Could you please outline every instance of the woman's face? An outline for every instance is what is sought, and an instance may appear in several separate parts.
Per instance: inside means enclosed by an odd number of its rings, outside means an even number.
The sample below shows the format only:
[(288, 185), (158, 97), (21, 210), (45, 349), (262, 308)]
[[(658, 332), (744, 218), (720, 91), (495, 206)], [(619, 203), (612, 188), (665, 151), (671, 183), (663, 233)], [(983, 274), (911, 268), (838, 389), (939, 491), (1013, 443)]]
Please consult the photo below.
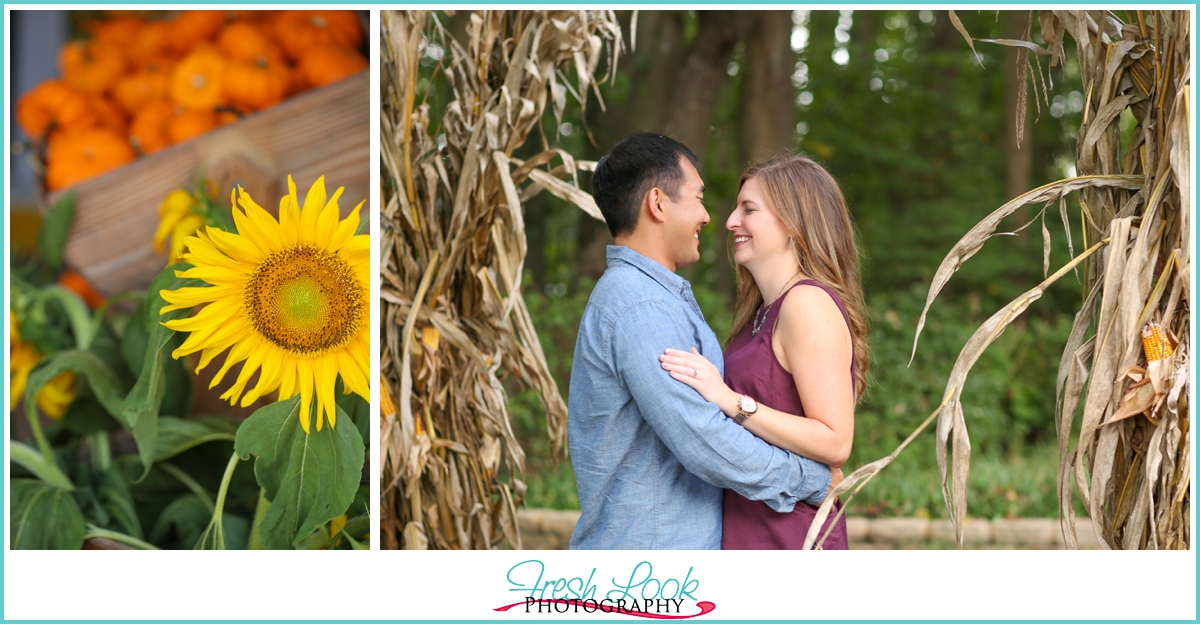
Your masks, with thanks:
[(748, 268), (765, 263), (773, 263), (792, 255), (787, 232), (780, 220), (768, 207), (760, 185), (756, 178), (749, 178), (743, 184), (737, 198), (735, 209), (727, 220), (726, 227), (734, 236), (734, 261)]

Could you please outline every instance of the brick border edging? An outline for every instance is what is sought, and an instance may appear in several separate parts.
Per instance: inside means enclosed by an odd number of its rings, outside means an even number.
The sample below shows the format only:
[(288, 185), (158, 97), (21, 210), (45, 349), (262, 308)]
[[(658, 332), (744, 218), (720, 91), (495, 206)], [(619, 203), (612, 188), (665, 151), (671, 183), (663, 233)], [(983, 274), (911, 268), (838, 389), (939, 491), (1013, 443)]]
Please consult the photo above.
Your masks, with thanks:
[[(954, 528), (948, 519), (886, 518), (874, 519), (851, 517), (846, 519), (851, 549), (925, 549), (931, 546), (953, 548), (955, 543)], [(1065, 547), (1058, 519), (994, 519), (968, 518), (964, 533), (964, 549), (1012, 549), (1059, 550)], [(524, 548), (540, 550), (566, 549), (580, 512), (540, 509), (523, 509), (518, 511), (518, 519)], [(1100, 548), (1089, 518), (1081, 517), (1075, 521), (1079, 549), (1092, 550)]]

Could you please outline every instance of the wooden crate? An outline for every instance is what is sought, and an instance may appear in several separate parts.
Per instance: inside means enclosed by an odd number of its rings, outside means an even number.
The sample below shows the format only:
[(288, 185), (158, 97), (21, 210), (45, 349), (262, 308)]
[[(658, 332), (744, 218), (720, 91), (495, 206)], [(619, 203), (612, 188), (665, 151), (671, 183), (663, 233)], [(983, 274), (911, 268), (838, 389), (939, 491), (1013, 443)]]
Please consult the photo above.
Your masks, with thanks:
[[(329, 194), (340, 185), (346, 188), (339, 202), (343, 217), (361, 201), (370, 199), (370, 69), (337, 83), (296, 96), (273, 107), (74, 186), (77, 213), (65, 250), (65, 260), (105, 295), (145, 288), (166, 263), (165, 254), (154, 254), (151, 243), (158, 224), (158, 206), (170, 191), (177, 188), (193, 189), (199, 172), (221, 184), (223, 202), (227, 202), (233, 183), (241, 183), (260, 205), (277, 214), (279, 198), (287, 192), (287, 174), (292, 174), (302, 202), (306, 189), (323, 174)], [(65, 190), (50, 195), (47, 207), (64, 194)]]

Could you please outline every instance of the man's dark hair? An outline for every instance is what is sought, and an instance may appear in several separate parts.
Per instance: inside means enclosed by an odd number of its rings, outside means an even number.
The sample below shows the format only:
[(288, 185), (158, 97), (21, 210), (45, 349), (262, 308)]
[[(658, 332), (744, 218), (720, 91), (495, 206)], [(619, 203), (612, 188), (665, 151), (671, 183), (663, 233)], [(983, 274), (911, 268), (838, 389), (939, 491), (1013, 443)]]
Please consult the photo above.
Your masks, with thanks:
[(678, 200), (679, 189), (685, 177), (679, 159), (684, 156), (696, 167), (696, 157), (686, 146), (666, 136), (645, 132), (636, 132), (623, 139), (613, 147), (610, 153), (598, 162), (592, 178), (592, 194), (613, 236), (632, 233), (636, 226), (641, 200), (651, 188), (659, 188), (673, 200)]

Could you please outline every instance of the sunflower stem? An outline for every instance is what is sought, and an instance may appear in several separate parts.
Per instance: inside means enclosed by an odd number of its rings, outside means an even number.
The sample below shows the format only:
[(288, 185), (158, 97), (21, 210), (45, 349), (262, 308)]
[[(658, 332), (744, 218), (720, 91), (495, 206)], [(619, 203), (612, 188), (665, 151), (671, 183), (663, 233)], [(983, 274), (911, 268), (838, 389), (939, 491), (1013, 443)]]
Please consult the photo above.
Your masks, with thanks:
[(234, 451), (227, 466), (221, 482), (214, 508), (214, 522), (220, 524), (225, 500), (229, 484), (233, 474), (240, 460), (238, 454)]
[(26, 408), (25, 412), (30, 425), (37, 445), (44, 459), (51, 464), (55, 464), (55, 458), (53, 450), (46, 438), (41, 426), (37, 410), (34, 406), (35, 402), (27, 400), (25, 404)]
[(101, 528), (89, 523), (87, 526), (88, 530), (85, 535), (85, 539), (96, 538), (105, 538), (132, 546), (144, 550), (160, 550), (157, 546), (126, 534)]
[(249, 539), (248, 549), (253, 550), (259, 550), (263, 549), (260, 530), (262, 523), (270, 508), (271, 504), (266, 498), (265, 493), (265, 488), (260, 488), (258, 500)]
[[(225, 550), (225, 537), (223, 529), (223, 508), (230, 481), (240, 459), (235, 451), (231, 457), (222, 478), (210, 523), (196, 546), (197, 549), (208, 549)], [(212, 548), (206, 547), (211, 539)]]
[(206, 490), (193, 479), (183, 471), (177, 467), (167, 462), (163, 462), (157, 465), (166, 472), (177, 479), (196, 495), (211, 513), (215, 510), (215, 505), (212, 498)]

